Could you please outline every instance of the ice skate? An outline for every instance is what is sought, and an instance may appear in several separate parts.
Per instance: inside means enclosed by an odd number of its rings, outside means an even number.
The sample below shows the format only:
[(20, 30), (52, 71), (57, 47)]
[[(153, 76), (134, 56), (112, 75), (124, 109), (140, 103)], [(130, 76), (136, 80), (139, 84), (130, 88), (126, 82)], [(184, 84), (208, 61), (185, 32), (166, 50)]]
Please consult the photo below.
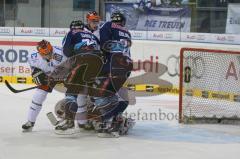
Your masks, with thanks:
[(26, 121), (26, 123), (22, 125), (23, 132), (31, 132), (33, 128), (35, 123), (33, 122), (28, 121), (27, 123)]
[(119, 132), (112, 128), (111, 124), (113, 123), (109, 121), (106, 121), (100, 124), (99, 125), (99, 129), (97, 131), (97, 136), (101, 138), (116, 138), (120, 137)]
[(83, 132), (86, 131), (90, 131), (95, 130), (93, 124), (90, 122), (88, 122), (84, 124), (78, 124), (78, 126), (81, 132), (82, 130)]
[(127, 135), (128, 131), (133, 128), (136, 123), (134, 120), (135, 119), (129, 118), (124, 117), (124, 120), (119, 129), (119, 134), (122, 135)]
[(87, 133), (95, 131), (95, 129), (91, 123), (87, 122), (86, 124), (78, 124), (76, 129), (75, 132), (76, 133)]
[(75, 127), (74, 120), (65, 120), (57, 126), (55, 128), (55, 133), (59, 135), (70, 135), (75, 133)]
[(111, 137), (119, 137), (123, 135), (127, 135), (128, 131), (133, 128), (134, 124), (135, 126), (135, 121), (133, 119), (124, 117), (125, 116), (119, 115), (115, 117), (112, 120), (107, 123), (103, 124), (101, 128), (98, 131), (98, 137), (108, 138)]

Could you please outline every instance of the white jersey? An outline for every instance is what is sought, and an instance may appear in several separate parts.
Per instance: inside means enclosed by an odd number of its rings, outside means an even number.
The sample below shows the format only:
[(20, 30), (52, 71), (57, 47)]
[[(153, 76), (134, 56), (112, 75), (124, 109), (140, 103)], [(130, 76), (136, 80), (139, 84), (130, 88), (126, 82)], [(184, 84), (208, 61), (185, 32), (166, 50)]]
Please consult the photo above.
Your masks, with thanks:
[(87, 27), (85, 25), (84, 30), (85, 31), (92, 33), (96, 38), (97, 36), (97, 38), (100, 42), (100, 33), (99, 26), (97, 30), (93, 31), (92, 31)]
[(38, 68), (42, 70), (42, 71), (48, 75), (54, 70), (56, 66), (57, 66), (66, 60), (67, 58), (63, 53), (61, 48), (57, 47), (53, 47), (53, 57), (52, 59), (48, 61), (41, 56), (38, 52), (34, 52), (29, 55), (28, 58), (28, 63), (30, 64), (31, 68)]

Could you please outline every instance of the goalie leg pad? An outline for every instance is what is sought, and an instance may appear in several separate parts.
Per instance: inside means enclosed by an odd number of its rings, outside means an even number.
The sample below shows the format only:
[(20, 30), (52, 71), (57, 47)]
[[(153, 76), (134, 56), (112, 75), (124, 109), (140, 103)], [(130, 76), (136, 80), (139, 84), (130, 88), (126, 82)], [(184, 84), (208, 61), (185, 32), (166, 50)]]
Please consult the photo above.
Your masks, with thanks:
[(103, 116), (104, 121), (105, 120), (110, 118), (114, 116), (118, 116), (116, 115), (123, 113), (124, 111), (127, 107), (129, 102), (127, 101), (120, 101), (116, 107), (115, 107), (110, 111)]
[(75, 98), (74, 98), (70, 96), (66, 96), (66, 97), (58, 102), (55, 107), (55, 112), (59, 118), (67, 119), (71, 119), (73, 120), (77, 111), (78, 106)]
[(99, 111), (101, 115), (103, 120), (108, 119), (113, 116), (109, 115), (106, 114), (109, 114), (111, 112), (117, 107), (118, 103), (118, 98), (115, 94), (114, 96), (106, 97), (96, 97), (94, 98), (94, 102), (95, 108)]

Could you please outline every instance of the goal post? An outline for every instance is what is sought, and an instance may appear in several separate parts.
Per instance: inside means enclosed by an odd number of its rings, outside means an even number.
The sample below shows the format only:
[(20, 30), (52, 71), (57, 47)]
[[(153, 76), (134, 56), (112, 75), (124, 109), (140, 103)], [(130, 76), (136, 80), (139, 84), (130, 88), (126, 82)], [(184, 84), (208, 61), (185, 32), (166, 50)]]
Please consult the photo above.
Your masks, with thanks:
[(180, 73), (179, 84), (179, 123), (212, 123), (235, 124), (240, 124), (240, 52), (236, 51), (230, 51), (209, 49), (191, 48), (182, 48), (180, 52), (180, 64), (179, 69)]

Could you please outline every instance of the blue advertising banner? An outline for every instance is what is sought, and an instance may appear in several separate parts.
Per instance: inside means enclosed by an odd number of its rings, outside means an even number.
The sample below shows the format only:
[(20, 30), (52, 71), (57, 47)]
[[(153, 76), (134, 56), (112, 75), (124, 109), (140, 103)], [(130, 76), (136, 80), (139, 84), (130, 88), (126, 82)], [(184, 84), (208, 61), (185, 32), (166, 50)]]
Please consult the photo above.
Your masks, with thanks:
[(186, 7), (166, 5), (155, 6), (150, 8), (146, 7), (139, 8), (136, 3), (106, 3), (105, 7), (106, 15), (106, 20), (110, 20), (110, 16), (112, 12), (119, 11), (121, 11), (127, 17), (127, 21), (126, 26), (129, 30), (149, 31), (180, 32), (190, 32), (191, 18), (191, 13), (190, 8)]

